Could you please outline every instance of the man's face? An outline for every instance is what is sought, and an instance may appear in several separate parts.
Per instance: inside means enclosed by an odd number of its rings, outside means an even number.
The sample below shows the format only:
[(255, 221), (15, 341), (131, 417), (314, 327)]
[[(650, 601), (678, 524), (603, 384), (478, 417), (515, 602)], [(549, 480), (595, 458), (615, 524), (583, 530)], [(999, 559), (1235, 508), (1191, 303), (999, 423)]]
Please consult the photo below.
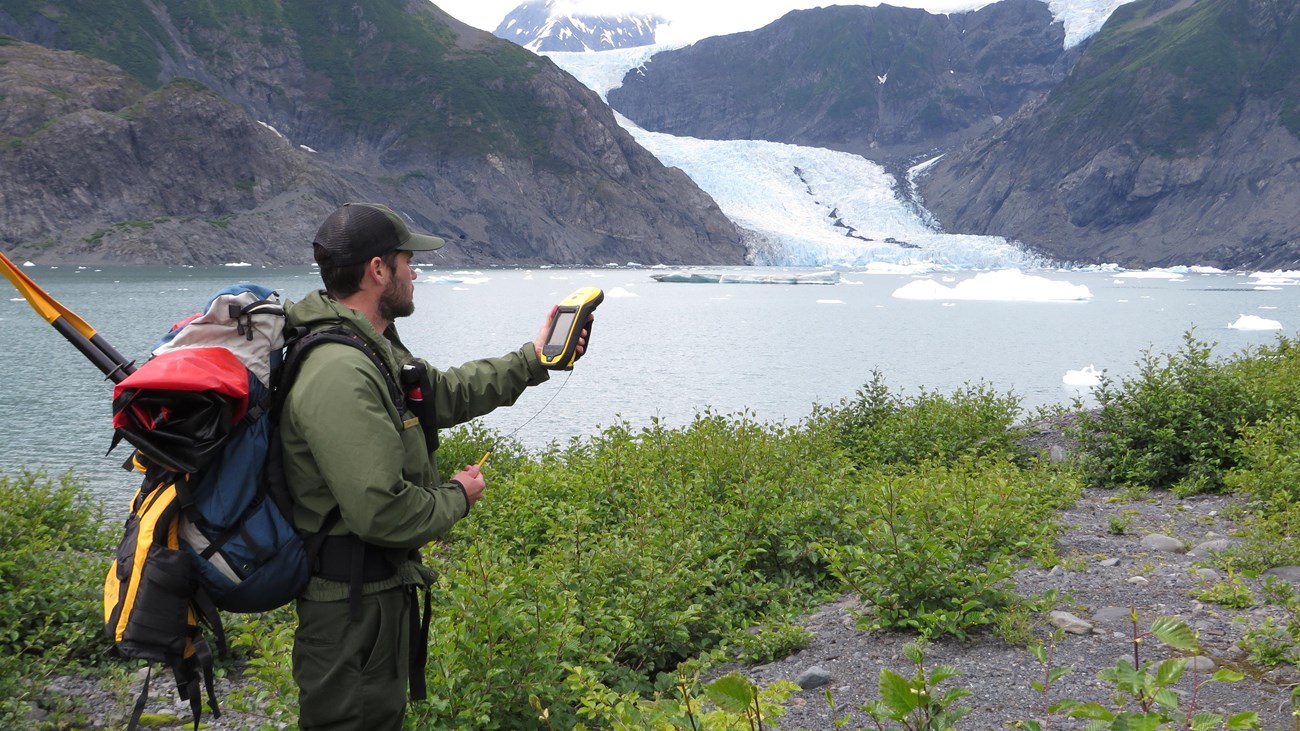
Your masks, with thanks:
[(393, 276), (381, 296), (378, 304), (379, 314), (382, 318), (391, 322), (400, 317), (410, 316), (414, 312), (413, 285), (415, 273), (409, 265), (413, 255), (409, 252), (398, 252), (393, 271)]

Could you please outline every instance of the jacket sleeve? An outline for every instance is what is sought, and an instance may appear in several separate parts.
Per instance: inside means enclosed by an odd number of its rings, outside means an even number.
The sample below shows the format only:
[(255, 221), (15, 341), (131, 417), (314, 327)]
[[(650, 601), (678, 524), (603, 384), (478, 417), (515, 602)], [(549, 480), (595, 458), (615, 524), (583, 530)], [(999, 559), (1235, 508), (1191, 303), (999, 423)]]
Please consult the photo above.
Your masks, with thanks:
[(448, 428), (486, 414), (499, 407), (512, 405), (527, 387), (547, 381), (550, 373), (540, 363), (533, 344), (529, 342), (517, 350), (502, 357), (476, 360), (444, 371), (429, 368), (431, 384), (434, 390), (435, 419), (438, 428)]
[(428, 456), (418, 423), (405, 423), (391, 402), (386, 382), (364, 353), (345, 345), (326, 344), (318, 347), (305, 361), (286, 402), (283, 419), (291, 421), (287, 430), (297, 436), (298, 450), (308, 452), (310, 459), (287, 459), (300, 474), (289, 478), (306, 488), (297, 496), (303, 503), (322, 508), (322, 516), (335, 501), (340, 509), (342, 526), (366, 542), (386, 547), (409, 548), (419, 547), (443, 534), (469, 510), (463, 491), (454, 483), (439, 485)]

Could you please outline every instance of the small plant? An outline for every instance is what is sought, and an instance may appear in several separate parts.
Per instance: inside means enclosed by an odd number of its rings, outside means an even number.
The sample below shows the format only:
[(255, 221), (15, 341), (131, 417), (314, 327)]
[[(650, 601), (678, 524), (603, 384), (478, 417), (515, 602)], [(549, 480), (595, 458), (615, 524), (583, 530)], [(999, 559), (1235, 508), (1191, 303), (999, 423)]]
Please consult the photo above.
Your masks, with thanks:
[(1187, 658), (1172, 658), (1156, 664), (1149, 660), (1142, 662), (1140, 650), (1147, 637), (1154, 637), (1171, 648), (1190, 653), (1198, 652), (1196, 633), (1182, 619), (1162, 617), (1153, 621), (1149, 634), (1139, 633), (1136, 609), (1131, 614), (1133, 633), (1132, 647), (1133, 659), (1121, 659), (1112, 667), (1101, 670), (1096, 677), (1113, 688), (1113, 708), (1094, 702), (1080, 702), (1068, 699), (1050, 703), (1051, 685), (1068, 673), (1068, 669), (1051, 667), (1051, 654), (1040, 646), (1029, 648), (1044, 669), (1046, 679), (1031, 684), (1043, 697), (1043, 718), (1021, 722), (1029, 731), (1044, 731), (1053, 716), (1061, 714), (1091, 721), (1085, 727), (1086, 731), (1163, 731), (1241, 731), (1260, 728), (1257, 712), (1243, 712), (1225, 716), (1198, 709), (1198, 697), (1204, 685), (1213, 682), (1238, 682), (1244, 675), (1223, 668), (1207, 679), (1199, 679), (1194, 669), (1190, 692), (1186, 694), (1186, 707), (1174, 687), (1183, 677), (1188, 667)]
[(1190, 594), (1198, 599), (1236, 609), (1244, 609), (1254, 606), (1257, 602), (1254, 592), (1237, 576), (1232, 566), (1227, 565), (1227, 579), (1215, 583), (1198, 591), (1194, 591)]
[(747, 665), (756, 665), (770, 662), (787, 657), (805, 648), (811, 643), (812, 633), (800, 625), (789, 623), (773, 623), (763, 625), (750, 632), (740, 632), (731, 643), (736, 660)]
[(1271, 576), (1266, 580), (1262, 591), (1267, 602), (1285, 607), (1288, 617), (1280, 625), (1271, 617), (1266, 617), (1260, 625), (1254, 626), (1245, 617), (1238, 617), (1233, 621), (1246, 626), (1242, 639), (1236, 644), (1247, 651), (1249, 662), (1259, 666), (1269, 668), (1285, 663), (1300, 665), (1300, 600), (1291, 584)]
[[(766, 723), (783, 715), (782, 705), (798, 687), (786, 681), (779, 681), (761, 690), (740, 673), (730, 673), (700, 687), (697, 681), (680, 674), (671, 692), (647, 700), (634, 693), (618, 693), (595, 678), (588, 669), (570, 666), (566, 685), (580, 697), (577, 715), (585, 720), (572, 725), (574, 731), (593, 729), (656, 729), (660, 731), (759, 731), (770, 728)], [(549, 710), (538, 696), (530, 696), (529, 703), (544, 728), (556, 729)]]
[(865, 704), (862, 709), (872, 720), (879, 731), (887, 729), (901, 729), (905, 731), (946, 731), (955, 727), (956, 723), (969, 712), (969, 708), (957, 705), (959, 700), (972, 695), (971, 691), (959, 687), (940, 692), (937, 687), (943, 682), (959, 675), (955, 668), (945, 665), (937, 666), (927, 674), (924, 664), (923, 648), (917, 643), (908, 643), (902, 651), (915, 667), (915, 674), (910, 679), (887, 668), (881, 668), (879, 682), (880, 699)]
[(1108, 532), (1112, 535), (1123, 535), (1127, 534), (1133, 523), (1134, 518), (1140, 514), (1135, 510), (1126, 510), (1118, 515), (1113, 515), (1108, 518)]
[(1249, 621), (1243, 617), (1237, 617), (1234, 622), (1248, 626), (1237, 645), (1248, 652), (1248, 661), (1260, 667), (1271, 668), (1283, 663), (1297, 664), (1300, 660), (1300, 626), (1293, 620), (1284, 626), (1276, 624), (1272, 617), (1266, 617), (1260, 626), (1251, 626)]

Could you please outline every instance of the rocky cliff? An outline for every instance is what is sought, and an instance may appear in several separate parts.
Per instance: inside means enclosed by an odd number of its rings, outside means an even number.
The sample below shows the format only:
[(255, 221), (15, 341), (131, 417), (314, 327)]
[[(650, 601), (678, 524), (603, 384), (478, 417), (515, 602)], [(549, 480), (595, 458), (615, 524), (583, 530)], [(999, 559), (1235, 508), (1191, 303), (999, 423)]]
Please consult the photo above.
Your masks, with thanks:
[(660, 53), (624, 78), (622, 87), (608, 93), (609, 104), (647, 130), (711, 139), (759, 139), (852, 151), (881, 162), (900, 162), (932, 150), (947, 149), (993, 127), (1032, 97), (1051, 88), (1063, 78), (1075, 53), (1064, 50), (1064, 30), (1040, 0), (1004, 0), (975, 12), (938, 15), (921, 10), (892, 7), (837, 6), (790, 13), (766, 27), (752, 32), (705, 39), (687, 48)]
[(448, 237), (441, 261), (451, 264), (743, 263), (745, 251), (738, 231), (683, 173), (662, 165), (619, 127), (601, 100), (545, 59), (459, 23), (423, 0), (274, 3), (107, 0), (84, 7), (66, 0), (15, 0), (0, 10), (0, 86), (0, 246), (15, 256), (47, 261), (202, 263), (236, 260), (301, 263), (310, 259), (310, 233), (335, 204), (355, 198), (384, 200), (411, 217), (416, 227)]
[(948, 230), (1001, 235), (1018, 239), (1059, 259), (1080, 262), (1114, 262), (1135, 266), (1206, 264), (1229, 268), (1295, 268), (1300, 265), (1300, 42), (1300, 6), (1288, 0), (1143, 0), (1116, 10), (1065, 81), (1040, 102), (1024, 109), (993, 134), (940, 161), (920, 186), (927, 206)]

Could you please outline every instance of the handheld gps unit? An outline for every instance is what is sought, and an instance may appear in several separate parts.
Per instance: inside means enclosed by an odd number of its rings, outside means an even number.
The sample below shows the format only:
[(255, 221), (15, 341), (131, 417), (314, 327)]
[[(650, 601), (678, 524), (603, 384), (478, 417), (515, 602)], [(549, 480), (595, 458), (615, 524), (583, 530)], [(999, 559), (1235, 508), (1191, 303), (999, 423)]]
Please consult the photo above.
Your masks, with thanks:
[(578, 342), (584, 327), (590, 332), (589, 316), (603, 300), (604, 296), (602, 289), (591, 287), (585, 287), (576, 290), (559, 303), (551, 322), (549, 334), (542, 351), (541, 362), (544, 367), (553, 370), (571, 370), (578, 356), (577, 352)]

